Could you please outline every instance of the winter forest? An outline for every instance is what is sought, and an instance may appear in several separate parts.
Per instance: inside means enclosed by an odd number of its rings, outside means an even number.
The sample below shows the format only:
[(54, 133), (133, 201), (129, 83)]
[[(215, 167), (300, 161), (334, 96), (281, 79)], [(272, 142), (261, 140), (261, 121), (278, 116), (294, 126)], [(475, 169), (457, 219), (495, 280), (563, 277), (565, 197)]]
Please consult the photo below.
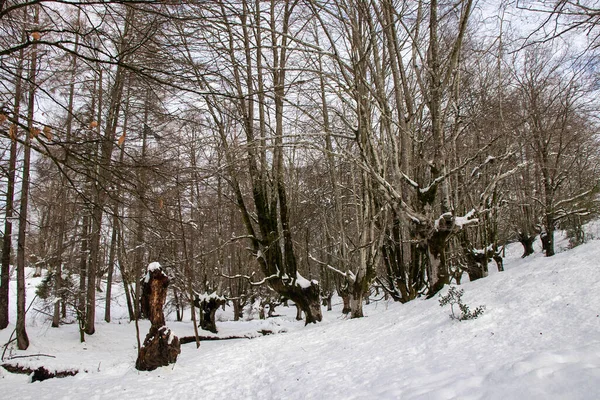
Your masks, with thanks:
[[(445, 287), (504, 274), (507, 245), (518, 249), (518, 257), (555, 256), (560, 231), (571, 249), (587, 241), (583, 226), (597, 218), (600, 166), (598, 108), (598, 59), (600, 4), (590, 0), (243, 0), (153, 1), (1, 0), (0, 5), (0, 197), (1, 230), (0, 329), (15, 331), (8, 346), (25, 351), (35, 339), (27, 334), (30, 301), (54, 329), (77, 325), (77, 342), (86, 342), (111, 322), (115, 291), (123, 295), (128, 320), (138, 329), (138, 352), (148, 327), (138, 328), (138, 320), (150, 318), (153, 329), (164, 326), (163, 303), (173, 312), (170, 320), (189, 320), (197, 346), (204, 331), (216, 332), (215, 311), (229, 307), (234, 321), (244, 319), (244, 309), (254, 306), (270, 316), (286, 304), (309, 330), (338, 299), (347, 320), (368, 316), (365, 306), (376, 297), (403, 304), (438, 297)], [(27, 291), (27, 270), (40, 279), (35, 291)], [(153, 286), (155, 270), (169, 282)]]

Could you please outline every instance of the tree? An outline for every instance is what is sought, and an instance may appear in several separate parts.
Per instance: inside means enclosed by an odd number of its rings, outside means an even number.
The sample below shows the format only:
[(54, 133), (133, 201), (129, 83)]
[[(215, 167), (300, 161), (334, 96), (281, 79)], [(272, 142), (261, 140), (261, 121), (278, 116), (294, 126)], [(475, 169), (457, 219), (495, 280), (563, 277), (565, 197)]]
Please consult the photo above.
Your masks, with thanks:
[[(532, 200), (538, 203), (542, 209), (541, 223), (543, 227), (542, 238), (545, 254), (550, 257), (555, 254), (554, 241), (554, 233), (560, 220), (574, 214), (587, 213), (588, 209), (580, 203), (593, 197), (599, 185), (596, 180), (587, 181), (580, 187), (576, 188), (568, 184), (575, 169), (579, 158), (588, 156), (586, 152), (582, 152), (581, 143), (586, 143), (595, 147), (590, 138), (593, 133), (588, 127), (589, 121), (585, 104), (586, 88), (581, 83), (580, 72), (563, 71), (559, 75), (559, 70), (565, 63), (561, 60), (552, 60), (550, 56), (534, 49), (526, 53), (523, 75), (518, 77), (518, 92), (524, 124), (519, 129), (527, 140), (526, 146), (531, 150), (531, 158), (536, 167), (536, 179), (539, 184), (539, 196), (534, 194)], [(569, 79), (564, 78), (571, 74)]]
[[(13, 116), (9, 126), (10, 148), (7, 178), (7, 186), (5, 202), (5, 220), (4, 224), (0, 280), (0, 329), (7, 328), (9, 321), (9, 293), (10, 267), (12, 248), (12, 230), (14, 206), (14, 197), (16, 177), (17, 147), (17, 140), (20, 123), (20, 114), (23, 86), (24, 61), (25, 57), (24, 50), (20, 50), (17, 60), (14, 77), (14, 97), (12, 114)], [(22, 37), (27, 34), (23, 30), (21, 34)]]

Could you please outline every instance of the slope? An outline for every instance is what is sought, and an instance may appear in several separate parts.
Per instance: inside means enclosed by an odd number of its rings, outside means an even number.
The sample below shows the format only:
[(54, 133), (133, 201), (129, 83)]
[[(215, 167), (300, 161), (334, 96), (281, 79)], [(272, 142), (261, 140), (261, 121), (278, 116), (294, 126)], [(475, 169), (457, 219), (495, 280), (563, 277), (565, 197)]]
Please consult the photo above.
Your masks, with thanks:
[[(223, 322), (218, 325), (223, 335), (268, 329), (285, 333), (244, 340), (204, 342), (197, 351), (193, 344), (184, 345), (176, 365), (151, 372), (138, 372), (133, 367), (135, 360), (135, 328), (124, 319), (108, 324), (99, 322), (96, 333), (80, 345), (76, 325), (52, 329), (44, 318), (32, 318), (28, 329), (32, 345), (25, 354), (43, 353), (57, 358), (41, 356), (22, 359), (23, 364), (86, 370), (74, 377), (29, 383), (29, 377), (10, 374), (0, 368), (0, 391), (18, 399), (98, 399), (124, 397), (131, 399), (194, 398), (211, 399), (595, 399), (600, 398), (600, 240), (591, 242), (548, 259), (538, 255), (520, 260), (518, 247), (509, 248), (504, 273), (492, 273), (488, 278), (463, 284), (465, 303), (471, 306), (486, 305), (486, 312), (479, 319), (459, 322), (448, 318), (449, 308), (440, 308), (437, 299), (419, 300), (403, 305), (380, 300), (366, 307), (367, 318), (356, 320), (341, 319), (339, 305), (331, 312), (324, 312), (325, 322), (307, 327), (293, 320), (294, 310), (282, 309), (284, 315), (265, 321)], [(190, 322), (169, 324), (179, 336), (192, 334)], [(0, 333), (0, 343), (5, 343), (10, 333), (5, 330)], [(147, 332), (148, 326), (142, 322), (141, 332)]]

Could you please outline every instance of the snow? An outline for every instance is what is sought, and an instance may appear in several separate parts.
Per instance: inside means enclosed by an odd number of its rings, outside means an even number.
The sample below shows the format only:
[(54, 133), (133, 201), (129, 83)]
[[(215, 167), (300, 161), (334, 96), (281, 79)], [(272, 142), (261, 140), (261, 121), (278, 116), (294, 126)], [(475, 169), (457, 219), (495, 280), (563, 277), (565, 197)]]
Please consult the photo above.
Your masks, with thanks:
[(307, 289), (311, 287), (312, 284), (316, 282), (317, 284), (319, 283), (313, 280), (311, 281), (305, 278), (297, 272), (296, 275), (296, 285), (297, 285), (303, 289)]
[(476, 212), (473, 208), (464, 216), (455, 218), (455, 225), (459, 227), (461, 230), (465, 225), (475, 224), (479, 222), (479, 219), (474, 217)]
[(147, 272), (149, 273), (155, 270), (161, 270), (162, 267), (160, 263), (158, 262), (153, 262), (149, 264), (147, 268)]
[(215, 292), (213, 292), (209, 294), (205, 292), (203, 294), (195, 292), (194, 294), (195, 294), (200, 302), (205, 301), (209, 301), (212, 299), (221, 300), (225, 300), (224, 296), (220, 296)]
[(157, 270), (162, 272), (162, 274), (166, 276), (166, 274), (162, 271), (162, 267), (160, 263), (158, 262), (153, 262), (148, 265), (146, 274), (145, 274), (143, 279), (145, 283), (148, 283), (150, 279), (150, 275), (153, 271)]
[[(27, 351), (8, 350), (6, 356), (39, 355), (10, 361), (38, 368), (42, 365), (51, 370), (79, 369), (77, 376), (31, 383), (28, 376), (11, 374), (0, 368), (0, 391), (16, 399), (97, 399), (126, 397), (130, 399), (197, 398), (208, 399), (440, 399), (600, 399), (600, 275), (598, 271), (600, 241), (593, 241), (549, 258), (542, 257), (538, 246), (536, 255), (521, 259), (522, 248), (517, 244), (506, 247), (505, 272), (499, 273), (492, 267), (489, 277), (460, 285), (464, 290), (463, 301), (471, 307), (486, 305), (485, 313), (476, 320), (457, 322), (449, 318), (450, 307), (440, 307), (437, 298), (416, 300), (403, 305), (377, 298), (365, 307), (366, 318), (351, 320), (341, 316), (341, 299), (335, 299), (333, 312), (323, 311), (324, 322), (305, 326), (303, 321), (295, 321), (295, 307), (277, 307), (274, 319), (233, 322), (231, 309), (219, 310), (217, 316), (220, 337), (247, 336), (253, 339), (203, 341), (197, 350), (194, 343), (182, 345), (182, 352), (175, 364), (148, 373), (135, 370), (136, 349), (135, 326), (128, 322), (125, 302), (117, 288), (113, 323), (103, 323), (100, 303), (96, 332), (81, 345), (76, 323), (52, 329), (47, 316), (32, 310), (28, 316), (28, 331), (31, 344)], [(181, 336), (191, 336), (194, 330), (189, 320), (177, 322), (169, 312), (167, 324)], [(35, 286), (42, 278), (32, 278), (33, 269), (27, 272), (28, 301), (32, 299)], [(10, 328), (0, 331), (0, 344), (6, 343), (14, 327), (15, 317), (13, 312)], [(16, 288), (11, 281), (11, 306), (14, 310)], [(140, 332), (148, 332), (149, 321), (140, 321)], [(597, 223), (589, 237), (598, 237), (599, 229)], [(557, 245), (566, 246), (565, 238), (557, 238)], [(265, 337), (261, 331), (274, 333)]]

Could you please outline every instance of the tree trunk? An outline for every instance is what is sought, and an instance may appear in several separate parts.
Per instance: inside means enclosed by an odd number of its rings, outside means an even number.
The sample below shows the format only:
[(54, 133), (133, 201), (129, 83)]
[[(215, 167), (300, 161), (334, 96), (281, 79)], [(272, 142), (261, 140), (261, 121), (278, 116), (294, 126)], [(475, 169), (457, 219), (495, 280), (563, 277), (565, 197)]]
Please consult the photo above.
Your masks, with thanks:
[(450, 274), (445, 254), (447, 237), (451, 234), (454, 223), (454, 219), (451, 215), (447, 214), (448, 218), (440, 218), (438, 228), (427, 241), (428, 271), (428, 283), (429, 289), (427, 298), (431, 298), (445, 286), (450, 283)]
[[(66, 215), (67, 211), (66, 202), (68, 195), (67, 183), (68, 179), (67, 175), (69, 160), (69, 146), (65, 150), (64, 161), (65, 169), (61, 175), (59, 190), (59, 217), (56, 249), (55, 264), (54, 268), (55, 272), (55, 288), (54, 288), (56, 300), (53, 314), (52, 327), (59, 327), (61, 311), (61, 306), (64, 302), (62, 290), (62, 270), (65, 234), (66, 228)], [(71, 64), (71, 81), (69, 87), (69, 93), (67, 109), (66, 130), (66, 146), (68, 146), (71, 141), (73, 122), (74, 94), (75, 94), (75, 77), (77, 73), (77, 56), (73, 54)], [(74, 54), (78, 52), (79, 44), (79, 35), (75, 36)], [(79, 20), (80, 11), (78, 11), (78, 18)]]
[(555, 255), (554, 237), (554, 233), (555, 229), (554, 224), (555, 223), (553, 214), (547, 211), (546, 217), (546, 221), (545, 225), (546, 231), (541, 234), (545, 233), (544, 237), (540, 236), (544, 245), (543, 247), (546, 255), (548, 257)]
[[(15, 96), (13, 110), (13, 120), (9, 129), (11, 137), (5, 204), (5, 217), (2, 246), (2, 254), (0, 276), (0, 329), (6, 328), (9, 323), (9, 297), (10, 267), (12, 248), (12, 226), (14, 206), (14, 197), (16, 173), (17, 145), (17, 141), (20, 110), (20, 105), (22, 97), (22, 81), (24, 58), (24, 51), (20, 50), (16, 73), (15, 92)], [(25, 42), (25, 36), (21, 39)]]
[(177, 358), (181, 351), (179, 339), (171, 331), (165, 324), (165, 320), (163, 309), (166, 298), (169, 280), (158, 263), (153, 263), (148, 266), (148, 269), (143, 281), (141, 301), (141, 313), (149, 318), (151, 322), (151, 327), (139, 352), (136, 362), (136, 369), (144, 371), (151, 371), (161, 366), (166, 366), (176, 362)]
[(194, 304), (199, 308), (201, 312), (200, 325), (201, 329), (216, 333), (218, 332), (216, 326), (215, 314), (219, 307), (226, 303), (224, 298), (211, 295), (194, 300)]
[(350, 301), (350, 294), (340, 294), (340, 295), (342, 298), (343, 302), (343, 306), (342, 313), (345, 315), (349, 314), (351, 310)]
[(77, 302), (77, 316), (80, 329), (80, 336), (81, 342), (85, 342), (85, 319), (86, 305), (85, 286), (87, 274), (89, 255), (88, 245), (89, 239), (89, 217), (86, 213), (83, 217), (81, 237), (80, 263), (79, 270), (79, 286)]
[(532, 254), (534, 254), (534, 251), (533, 244), (535, 240), (535, 235), (530, 235), (526, 233), (520, 232), (519, 231), (518, 240), (522, 245), (524, 250), (522, 255), (521, 258), (524, 258)]
[(117, 218), (118, 207), (115, 205), (113, 208), (113, 220), (109, 254), (107, 277), (106, 297), (105, 304), (105, 312), (104, 319), (108, 324), (111, 320), (111, 307), (112, 285), (114, 266), (116, 259), (117, 236), (117, 232), (118, 216)]
[(363, 311), (363, 305), (362, 298), (363, 298), (362, 294), (358, 294), (360, 295), (353, 295), (349, 296), (350, 311), (351, 318), (360, 318), (364, 316)]
[(234, 316), (234, 321), (239, 321), (242, 316), (243, 318), (243, 306), (240, 298), (238, 298), (232, 300), (233, 304)]
[(183, 318), (183, 308), (180, 300), (180, 296), (178, 293), (177, 289), (174, 288), (173, 291), (174, 303), (176, 311), (176, 321), (181, 322)]
[(499, 254), (495, 254), (492, 258), (493, 258), (497, 265), (497, 268), (499, 272), (504, 272), (503, 259)]
[[(37, 45), (35, 42), (32, 49), (28, 80), (30, 85), (28, 96), (28, 109), (27, 124), (28, 130), (25, 135), (24, 148), (21, 193), (17, 247), (17, 321), (16, 325), (17, 345), (20, 350), (26, 350), (29, 346), (29, 340), (27, 335), (25, 322), (26, 316), (26, 292), (25, 288), (26, 246), (26, 241), (28, 217), (28, 206), (30, 183), (31, 139), (36, 133), (34, 125), (34, 114), (36, 87), (37, 69)], [(39, 22), (39, 7), (36, 5), (34, 19), (33, 23), (35, 27)]]

